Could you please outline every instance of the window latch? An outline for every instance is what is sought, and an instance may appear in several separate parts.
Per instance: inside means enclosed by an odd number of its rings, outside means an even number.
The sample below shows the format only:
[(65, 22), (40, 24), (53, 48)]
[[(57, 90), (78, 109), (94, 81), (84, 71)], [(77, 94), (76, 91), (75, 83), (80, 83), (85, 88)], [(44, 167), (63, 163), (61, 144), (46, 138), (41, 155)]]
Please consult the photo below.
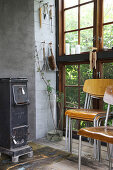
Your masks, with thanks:
[(100, 42), (101, 44), (102, 42), (102, 37), (98, 37), (98, 39)]

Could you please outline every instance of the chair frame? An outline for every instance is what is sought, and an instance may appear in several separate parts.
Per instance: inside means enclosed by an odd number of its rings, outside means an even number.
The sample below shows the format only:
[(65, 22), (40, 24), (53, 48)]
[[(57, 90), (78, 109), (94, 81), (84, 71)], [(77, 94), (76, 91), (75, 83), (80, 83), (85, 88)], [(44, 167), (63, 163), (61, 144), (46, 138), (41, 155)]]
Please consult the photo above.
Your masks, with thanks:
[[(78, 151), (79, 155), (78, 160), (78, 170), (81, 170), (81, 150), (82, 146), (81, 148), (82, 144), (82, 139), (81, 141), (82, 137), (83, 136), (79, 135), (79, 147)], [(105, 98), (104, 101), (105, 102), (108, 104), (107, 110), (106, 117), (104, 115), (105, 121), (105, 127), (107, 127), (107, 123), (108, 121), (109, 115), (113, 117), (113, 114), (110, 114), (110, 108), (111, 102), (110, 104), (107, 100), (107, 103)], [(112, 151), (110, 151), (110, 145), (111, 144), (107, 143), (107, 147), (109, 162), (109, 170), (113, 169), (112, 168), (112, 164), (111, 159)], [(98, 141), (98, 145), (96, 145), (100, 148), (98, 148), (100, 153), (101, 150), (100, 147), (101, 149), (101, 143), (102, 142)], [(106, 89), (105, 94), (106, 92), (109, 87), (107, 88)], [(113, 85), (112, 88), (113, 90)], [(100, 119), (102, 118), (101, 116)], [(99, 119), (98, 122), (99, 124)], [(113, 105), (113, 103), (111, 104)], [(108, 101), (108, 98), (107, 99)]]
[[(66, 115), (66, 133), (65, 146), (67, 150), (67, 143), (68, 145), (68, 152), (72, 152), (72, 118), (70, 116)], [(103, 98), (103, 95), (105, 95), (100, 93), (97, 97), (95, 94), (95, 91), (92, 95), (88, 93), (88, 91), (87, 87), (85, 87), (85, 91), (83, 88), (83, 91), (87, 92), (86, 93), (85, 101), (84, 105), (84, 109), (89, 109), (91, 108), (91, 104), (92, 98), (96, 98), (98, 99)], [(94, 123), (94, 127), (99, 126), (99, 120), (101, 119), (105, 119), (106, 115), (106, 113), (100, 113), (96, 115), (93, 121)], [(100, 161), (100, 151), (97, 155), (97, 147), (96, 140), (94, 140), (94, 157)], [(112, 79), (112, 83), (110, 82), (109, 84), (109, 81), (111, 81), (111, 79), (103, 79), (106, 81), (105, 84), (107, 81), (108, 86), (111, 83), (112, 85), (113, 84), (113, 80)], [(87, 80), (86, 81), (89, 81), (90, 80), (90, 85), (91, 83), (91, 79)], [(87, 85), (88, 82), (86, 82)], [(95, 80), (97, 79), (92, 79)], [(101, 80), (102, 80), (102, 79), (98, 79)], [(98, 116), (98, 120), (97, 118)]]

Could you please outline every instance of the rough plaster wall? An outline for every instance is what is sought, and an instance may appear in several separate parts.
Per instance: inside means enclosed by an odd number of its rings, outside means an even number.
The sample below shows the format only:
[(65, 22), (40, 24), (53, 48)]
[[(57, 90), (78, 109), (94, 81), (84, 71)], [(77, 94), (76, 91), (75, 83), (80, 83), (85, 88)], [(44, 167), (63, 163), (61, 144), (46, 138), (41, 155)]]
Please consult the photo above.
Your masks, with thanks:
[(29, 108), (29, 115), (30, 135), (30, 139), (35, 139), (36, 132), (35, 117), (36, 114), (35, 111), (35, 63), (33, 58), (34, 54), (34, 0), (0, 0), (0, 77), (27, 77), (28, 79), (28, 86), (30, 103)]
[[(40, 73), (37, 72), (37, 67), (36, 70), (36, 76), (35, 80), (36, 88), (36, 137), (37, 139), (45, 136), (49, 130), (53, 129), (53, 123), (50, 109), (49, 108), (48, 98), (46, 90), (45, 91), (46, 87), (43, 81), (40, 76)], [(47, 1), (48, 0), (43, 0), (43, 3), (49, 2), (49, 5), (54, 5), (52, 9), (53, 9), (53, 33), (51, 33), (51, 28), (49, 16), (44, 20), (43, 15), (42, 17), (42, 28), (40, 28), (39, 15), (39, 1), (41, 0), (34, 0), (34, 9), (35, 27), (35, 39), (37, 47), (37, 49), (39, 52), (40, 63), (42, 66), (43, 57), (41, 48), (42, 48), (41, 42), (45, 41), (46, 55), (47, 58), (48, 54), (48, 45), (51, 41), (52, 43), (54, 57), (55, 55), (55, 0), (51, 0)], [(51, 80), (51, 84), (56, 90), (56, 73), (52, 71), (50, 72), (45, 72), (45, 75), (48, 80)], [(55, 94), (55, 90), (54, 91)]]

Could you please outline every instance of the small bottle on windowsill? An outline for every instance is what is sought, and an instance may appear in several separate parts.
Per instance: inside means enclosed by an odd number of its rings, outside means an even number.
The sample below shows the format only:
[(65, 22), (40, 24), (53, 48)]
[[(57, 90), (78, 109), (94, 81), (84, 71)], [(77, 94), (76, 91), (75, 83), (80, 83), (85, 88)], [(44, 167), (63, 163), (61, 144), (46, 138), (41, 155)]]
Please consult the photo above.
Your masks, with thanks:
[(108, 51), (108, 47), (104, 46), (103, 50), (106, 51)]

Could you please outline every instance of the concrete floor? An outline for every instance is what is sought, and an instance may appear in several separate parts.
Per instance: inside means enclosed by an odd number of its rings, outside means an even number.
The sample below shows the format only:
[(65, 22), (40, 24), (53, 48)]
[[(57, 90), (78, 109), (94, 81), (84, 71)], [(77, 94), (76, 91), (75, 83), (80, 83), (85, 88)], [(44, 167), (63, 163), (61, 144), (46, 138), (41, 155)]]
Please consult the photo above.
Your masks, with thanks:
[[(107, 152), (107, 148), (104, 146), (101, 147), (101, 152), (102, 158), (100, 163), (96, 161), (95, 160), (93, 154), (94, 152), (93, 145), (92, 145), (87, 142), (84, 142), (83, 140), (82, 145), (82, 156), (84, 160), (84, 157), (86, 162), (85, 167), (83, 164), (81, 167), (82, 170), (90, 170), (94, 169), (101, 170), (106, 170), (110, 169), (108, 167)], [(69, 160), (64, 160), (56, 163), (52, 163), (52, 164), (45, 167), (44, 168), (43, 170), (77, 170), (78, 168), (78, 161), (77, 163), (73, 161), (73, 162)], [(43, 139), (40, 139), (36, 142), (39, 144), (45, 145), (50, 147), (64, 151), (68, 152), (67, 151), (65, 148), (65, 138), (62, 139), (64, 140), (57, 142), (52, 142), (47, 140), (46, 138), (41, 138)], [(73, 143), (72, 146), (73, 150), (72, 148), (72, 152), (77, 158), (78, 156), (78, 140), (73, 139), (72, 142)], [(89, 162), (94, 164), (93, 168), (89, 166), (89, 165), (88, 161), (92, 161), (91, 162)]]
[[(62, 141), (56, 142), (51, 142), (46, 139), (47, 138), (43, 138), (38, 140), (34, 143), (35, 142), (31, 143), (28, 144), (32, 146), (34, 152), (34, 156), (32, 158), (28, 158), (28, 156), (26, 155), (19, 158), (19, 162), (17, 163), (13, 163), (11, 162), (11, 158), (5, 155), (1, 155), (3, 156), (0, 158), (0, 170), (77, 170), (78, 168), (78, 140), (74, 140), (73, 138), (73, 152), (72, 154), (68, 153), (66, 149), (65, 148), (65, 138), (62, 139)], [(82, 142), (82, 163), (81, 170), (107, 170), (109, 169), (108, 166), (107, 156), (106, 147), (102, 147), (102, 159), (101, 163), (100, 163), (93, 158), (93, 146), (91, 145), (87, 142)]]

